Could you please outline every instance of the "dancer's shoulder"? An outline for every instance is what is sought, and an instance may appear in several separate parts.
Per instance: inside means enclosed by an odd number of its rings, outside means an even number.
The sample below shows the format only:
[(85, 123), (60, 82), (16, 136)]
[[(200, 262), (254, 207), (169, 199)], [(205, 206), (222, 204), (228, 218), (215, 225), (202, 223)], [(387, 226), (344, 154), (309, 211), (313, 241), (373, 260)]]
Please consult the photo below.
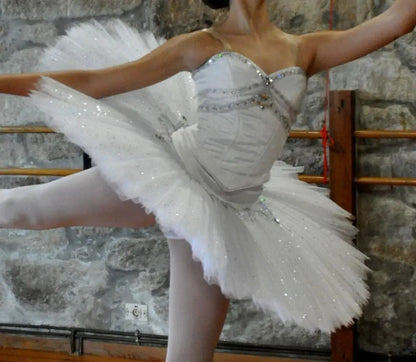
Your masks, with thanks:
[(213, 55), (224, 49), (221, 43), (210, 35), (205, 29), (202, 29), (188, 33), (182, 34), (171, 39), (168, 42), (176, 43), (178, 51), (182, 53), (184, 64), (185, 62), (186, 70), (191, 71), (197, 68)]

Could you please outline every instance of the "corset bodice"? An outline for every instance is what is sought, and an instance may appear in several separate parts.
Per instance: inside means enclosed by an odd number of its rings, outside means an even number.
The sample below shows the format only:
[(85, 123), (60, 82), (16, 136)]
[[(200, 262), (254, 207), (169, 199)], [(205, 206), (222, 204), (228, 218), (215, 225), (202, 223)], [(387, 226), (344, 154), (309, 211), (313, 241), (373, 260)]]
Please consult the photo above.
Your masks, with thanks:
[(196, 85), (198, 117), (197, 124), (180, 130), (175, 133), (173, 139), (175, 146), (184, 160), (211, 188), (216, 189), (224, 195), (233, 195), (243, 190), (254, 190), (253, 196), (261, 190), (261, 185), (269, 179), (269, 172), (274, 162), (280, 155), (287, 138), (290, 128), (294, 122), (301, 105), (306, 88), (307, 79), (301, 67), (289, 67), (268, 75), (254, 63), (239, 53), (231, 52), (223, 52), (213, 56), (203, 65), (192, 73)]

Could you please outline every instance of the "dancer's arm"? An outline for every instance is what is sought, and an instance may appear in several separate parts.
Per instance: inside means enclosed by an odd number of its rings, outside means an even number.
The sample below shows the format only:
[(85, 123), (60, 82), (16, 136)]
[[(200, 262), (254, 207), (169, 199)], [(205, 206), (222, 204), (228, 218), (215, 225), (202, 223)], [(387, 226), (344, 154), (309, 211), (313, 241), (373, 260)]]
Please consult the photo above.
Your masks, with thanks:
[(416, 0), (395, 0), (392, 6), (382, 14), (355, 27), (344, 31), (326, 31), (303, 35), (299, 37), (300, 51), (310, 59), (304, 59), (308, 74), (311, 75), (330, 68), (353, 60), (363, 56), (384, 46), (403, 35), (412, 31), (416, 25)]
[(20, 74), (10, 74), (0, 75), (0, 93), (5, 93), (23, 96), (28, 96), (32, 90), (36, 88), (36, 84), (42, 76), (50, 77), (95, 98), (101, 98), (145, 87), (161, 81), (181, 71), (193, 70), (204, 61), (208, 50), (200, 40), (201, 35), (197, 32), (174, 37), (158, 48), (141, 58), (135, 61), (104, 69), (83, 71), (78, 70)]

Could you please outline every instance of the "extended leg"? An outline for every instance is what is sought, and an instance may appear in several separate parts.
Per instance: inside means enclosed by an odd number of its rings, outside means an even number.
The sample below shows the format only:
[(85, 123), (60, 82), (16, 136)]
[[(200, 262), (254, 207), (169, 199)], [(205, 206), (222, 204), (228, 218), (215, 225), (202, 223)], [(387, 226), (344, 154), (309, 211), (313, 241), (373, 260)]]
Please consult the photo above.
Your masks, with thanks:
[(193, 260), (189, 244), (184, 240), (169, 240), (169, 245), (171, 261), (169, 301), (169, 336), (167, 362), (181, 362), (185, 361), (200, 362), (212, 362), (214, 351), (222, 329), (228, 308), (229, 300), (223, 296), (219, 287), (215, 285), (209, 285), (204, 279), (201, 264)]
[(128, 201), (122, 202), (115, 193), (102, 178), (96, 167), (91, 169), (47, 183), (39, 185), (27, 186), (5, 190), (0, 190), (0, 228), (44, 229), (71, 226), (97, 226), (120, 227), (140, 227), (154, 224), (154, 217), (145, 213), (141, 205)]

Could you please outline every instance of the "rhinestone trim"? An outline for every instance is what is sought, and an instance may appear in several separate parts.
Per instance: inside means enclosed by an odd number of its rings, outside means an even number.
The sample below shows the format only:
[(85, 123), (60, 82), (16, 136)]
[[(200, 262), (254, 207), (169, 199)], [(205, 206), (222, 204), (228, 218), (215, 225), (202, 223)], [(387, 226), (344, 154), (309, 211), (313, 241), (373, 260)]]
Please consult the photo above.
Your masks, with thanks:
[(241, 60), (247, 64), (252, 68), (258, 72), (262, 77), (266, 77), (272, 79), (281, 79), (287, 76), (296, 74), (305, 75), (305, 71), (301, 67), (297, 66), (293, 66), (281, 69), (269, 74), (268, 74), (259, 66), (251, 60), (242, 54), (237, 52), (229, 51), (224, 51), (214, 55), (210, 58), (203, 64), (199, 67), (192, 71), (192, 75), (195, 75), (205, 69), (218, 60), (222, 58), (226, 55), (233, 58)]
[(238, 108), (238, 109), (245, 108), (249, 108), (255, 105), (259, 105), (263, 104), (262, 99), (263, 99), (261, 95), (256, 95), (241, 101), (228, 103), (223, 105), (217, 104), (198, 105), (198, 111), (203, 112), (210, 112), (223, 113), (231, 111)]
[(208, 94), (214, 94), (227, 96), (238, 97), (247, 96), (246, 92), (251, 91), (255, 89), (260, 89), (264, 86), (264, 82), (260, 82), (254, 83), (253, 84), (246, 86), (238, 88), (227, 89), (213, 88), (208, 88), (198, 93), (197, 97), (204, 96)]

